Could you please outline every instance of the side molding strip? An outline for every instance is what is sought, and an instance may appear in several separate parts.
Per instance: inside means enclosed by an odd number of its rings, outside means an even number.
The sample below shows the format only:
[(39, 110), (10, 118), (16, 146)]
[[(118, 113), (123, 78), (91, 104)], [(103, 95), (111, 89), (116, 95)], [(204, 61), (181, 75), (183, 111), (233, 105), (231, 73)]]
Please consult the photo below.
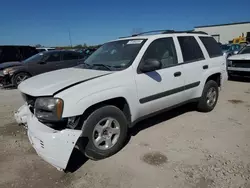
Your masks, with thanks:
[(174, 94), (181, 92), (185, 90), (186, 90), (199, 86), (200, 82), (199, 80), (198, 82), (196, 82), (183, 86), (173, 89), (160, 93), (146, 97), (139, 100), (139, 101), (141, 104), (145, 103), (161, 98)]

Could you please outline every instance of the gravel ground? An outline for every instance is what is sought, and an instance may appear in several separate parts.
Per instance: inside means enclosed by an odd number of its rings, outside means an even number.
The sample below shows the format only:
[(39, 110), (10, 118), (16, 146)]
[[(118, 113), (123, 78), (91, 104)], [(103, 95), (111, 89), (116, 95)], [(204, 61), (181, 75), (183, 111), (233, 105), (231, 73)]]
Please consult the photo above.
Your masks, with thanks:
[(71, 159), (68, 173), (60, 172), (37, 156), (35, 152), (29, 143), (24, 128), (17, 125), (13, 118), (13, 111), (22, 104), (22, 100), (17, 90), (0, 90), (0, 97), (0, 188), (4, 187), (8, 188), (12, 187), (23, 188), (33, 187), (38, 188), (51, 188), (55, 187), (66, 188), (99, 188), (103, 187), (146, 188), (178, 188), (182, 187), (193, 188), (206, 188), (210, 187), (225, 188), (237, 188), (241, 187), (250, 188), (250, 82), (228, 81), (225, 86), (224, 90), (220, 93), (220, 97), (216, 107), (211, 113), (201, 113), (194, 111), (190, 105), (185, 106), (144, 121), (139, 123), (136, 127), (131, 130), (131, 137), (126, 146), (117, 154), (107, 159), (99, 161), (86, 160), (82, 155), (75, 151)]

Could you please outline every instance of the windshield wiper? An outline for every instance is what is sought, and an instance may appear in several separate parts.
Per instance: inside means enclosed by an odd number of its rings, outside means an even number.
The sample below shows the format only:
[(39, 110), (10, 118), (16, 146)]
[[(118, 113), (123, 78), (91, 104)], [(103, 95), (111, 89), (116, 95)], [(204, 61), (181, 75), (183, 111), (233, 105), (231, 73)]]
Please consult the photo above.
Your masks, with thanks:
[(111, 71), (112, 70), (111, 66), (103, 64), (91, 64), (94, 66), (102, 66)]

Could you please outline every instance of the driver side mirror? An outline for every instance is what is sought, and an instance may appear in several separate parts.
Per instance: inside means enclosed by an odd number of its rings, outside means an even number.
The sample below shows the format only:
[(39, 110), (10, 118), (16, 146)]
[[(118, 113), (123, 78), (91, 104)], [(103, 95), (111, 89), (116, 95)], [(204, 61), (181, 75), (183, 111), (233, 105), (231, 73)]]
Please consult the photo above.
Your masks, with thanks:
[(162, 65), (163, 64), (159, 61), (155, 59), (147, 59), (147, 61), (146, 59), (140, 67), (140, 71), (144, 73), (149, 72), (155, 71), (156, 70), (161, 69)]

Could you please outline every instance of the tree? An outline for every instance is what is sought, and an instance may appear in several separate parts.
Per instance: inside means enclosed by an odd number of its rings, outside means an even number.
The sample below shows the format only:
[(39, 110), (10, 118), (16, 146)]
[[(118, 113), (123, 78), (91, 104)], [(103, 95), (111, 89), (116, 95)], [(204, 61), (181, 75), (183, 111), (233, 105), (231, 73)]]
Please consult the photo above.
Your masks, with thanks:
[(75, 48), (80, 48), (84, 47), (80, 44), (75, 46), (73, 47)]
[(83, 48), (87, 48), (88, 47), (86, 43), (84, 43), (83, 46)]
[(35, 47), (38, 48), (42, 47), (42, 45), (40, 44), (36, 44)]

